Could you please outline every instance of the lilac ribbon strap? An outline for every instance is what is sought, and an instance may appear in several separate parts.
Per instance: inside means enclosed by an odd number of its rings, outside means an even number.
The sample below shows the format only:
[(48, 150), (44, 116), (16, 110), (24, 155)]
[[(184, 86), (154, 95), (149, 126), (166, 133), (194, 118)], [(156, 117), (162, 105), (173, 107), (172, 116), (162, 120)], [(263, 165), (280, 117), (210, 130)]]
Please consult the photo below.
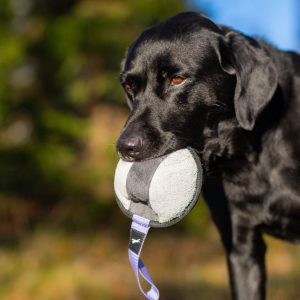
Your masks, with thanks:
[[(144, 218), (137, 215), (133, 215), (130, 234), (129, 248), (128, 252), (129, 256), (129, 259), (140, 289), (146, 298), (150, 300), (159, 300), (159, 291), (154, 284), (152, 279), (147, 269), (140, 258), (141, 251), (148, 232), (150, 228), (149, 224), (149, 220)], [(145, 292), (141, 285), (140, 281), (139, 274), (152, 286), (149, 291)]]

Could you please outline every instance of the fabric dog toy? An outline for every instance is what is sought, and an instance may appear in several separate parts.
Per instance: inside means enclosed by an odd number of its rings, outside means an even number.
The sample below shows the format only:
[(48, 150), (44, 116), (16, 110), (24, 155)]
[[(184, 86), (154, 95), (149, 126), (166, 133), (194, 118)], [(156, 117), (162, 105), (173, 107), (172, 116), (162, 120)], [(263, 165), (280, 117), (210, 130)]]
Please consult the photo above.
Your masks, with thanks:
[[(150, 227), (165, 227), (170, 226), (176, 223), (186, 216), (194, 206), (200, 194), (202, 182), (202, 169), (200, 161), (194, 150), (190, 148), (184, 148), (163, 156), (156, 158), (139, 162), (127, 162), (120, 159), (115, 172), (114, 186), (117, 202), (121, 210), (132, 219), (129, 246), (129, 259), (137, 280), (140, 289), (147, 299), (154, 300), (159, 299), (159, 292), (147, 270), (140, 258), (142, 247)], [(147, 292), (144, 291), (140, 283), (139, 274), (151, 285), (151, 289)]]

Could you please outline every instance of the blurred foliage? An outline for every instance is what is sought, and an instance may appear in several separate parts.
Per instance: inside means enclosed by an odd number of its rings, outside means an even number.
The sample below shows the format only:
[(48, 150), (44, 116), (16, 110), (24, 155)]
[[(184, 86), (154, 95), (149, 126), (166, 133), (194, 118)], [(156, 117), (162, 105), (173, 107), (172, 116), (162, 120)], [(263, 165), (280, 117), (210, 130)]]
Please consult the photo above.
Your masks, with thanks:
[[(118, 82), (120, 64), (126, 49), (143, 29), (160, 20), (175, 14), (187, 8), (187, 4), (182, 0), (140, 0), (1, 0), (0, 11), (0, 181), (0, 216), (2, 220), (17, 219), (22, 207), (30, 207), (23, 223), (28, 225), (36, 220), (49, 217), (49, 212), (53, 213), (56, 220), (74, 219), (74, 224), (78, 221), (91, 222), (95, 219), (104, 218), (114, 212), (114, 203), (106, 200), (112, 197), (112, 188), (113, 168), (116, 161), (113, 142), (125, 119), (126, 112), (113, 113), (117, 107), (125, 105), (124, 97)], [(90, 139), (102, 139), (102, 146), (93, 151)], [(98, 109), (98, 114), (94, 114), (96, 108), (106, 104), (105, 109)], [(102, 126), (105, 120), (104, 127), (91, 130), (91, 126)], [(110, 127), (118, 124), (114, 132), (110, 132)], [(95, 118), (105, 118), (99, 123)], [(107, 119), (107, 112), (112, 119)]]
[[(193, 0), (22, 0), (0, 0), (0, 266), (0, 299), (141, 299), (133, 276), (124, 276), (131, 273), (126, 254), (129, 220), (120, 211), (114, 201), (113, 188), (113, 174), (117, 159), (114, 144), (128, 113), (125, 107), (124, 97), (118, 82), (120, 64), (126, 49), (144, 28), (188, 8), (187, 3), (193, 4)], [(206, 205), (201, 200), (187, 218), (177, 226), (165, 231), (153, 231), (145, 248), (144, 254), (159, 284), (164, 299), (228, 299), (228, 286), (225, 262), (216, 229), (212, 227)], [(300, 258), (296, 248), (274, 244), (275, 254), (268, 256), (270, 268), (274, 275), (271, 279), (271, 299), (298, 299), (299, 291), (298, 287)]]

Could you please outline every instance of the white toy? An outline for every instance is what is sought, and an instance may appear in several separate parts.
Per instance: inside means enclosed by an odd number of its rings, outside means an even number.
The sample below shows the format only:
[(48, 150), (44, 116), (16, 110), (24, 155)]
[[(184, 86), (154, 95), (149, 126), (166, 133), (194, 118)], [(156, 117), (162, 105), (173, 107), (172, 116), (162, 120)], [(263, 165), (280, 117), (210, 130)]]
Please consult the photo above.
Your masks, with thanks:
[[(141, 250), (150, 227), (164, 227), (172, 225), (176, 223), (189, 213), (194, 206), (200, 194), (202, 182), (202, 168), (198, 157), (194, 150), (190, 148), (184, 148), (164, 156), (139, 162), (128, 162), (120, 160), (116, 169), (114, 183), (114, 187), (118, 205), (124, 213), (132, 219), (129, 247), (129, 259), (140, 289), (146, 298), (150, 300), (155, 300), (159, 299), (159, 291), (155, 285), (149, 273), (140, 258)], [(139, 274), (150, 284), (151, 288), (146, 292), (141, 285)]]
[(122, 211), (131, 218), (133, 214), (141, 216), (150, 220), (150, 225), (153, 227), (169, 226), (179, 221), (192, 209), (198, 198), (200, 193), (202, 182), (202, 169), (199, 158), (191, 148), (184, 148), (164, 156), (149, 160), (138, 162), (128, 162), (120, 160), (116, 168), (114, 186), (117, 201)]

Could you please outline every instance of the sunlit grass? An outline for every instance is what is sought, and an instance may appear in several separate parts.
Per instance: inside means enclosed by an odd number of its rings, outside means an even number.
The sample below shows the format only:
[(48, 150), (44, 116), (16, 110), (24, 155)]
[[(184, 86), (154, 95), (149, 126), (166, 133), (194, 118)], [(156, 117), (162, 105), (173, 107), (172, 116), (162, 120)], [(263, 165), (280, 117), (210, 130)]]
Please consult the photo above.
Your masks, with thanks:
[[(142, 299), (139, 292), (127, 258), (127, 237), (119, 232), (108, 230), (96, 231), (92, 234), (71, 234), (55, 229), (41, 228), (23, 238), (18, 245), (2, 246), (0, 250), (0, 299), (16, 300), (37, 299), (41, 300), (56, 299), (129, 299)], [(200, 235), (192, 234), (187, 235), (172, 229), (152, 230), (151, 234), (145, 245), (143, 257), (162, 293), (162, 299), (229, 299), (227, 273), (221, 245), (214, 227), (210, 226), (205, 234)], [(300, 289), (298, 282), (300, 278), (300, 261), (299, 248), (268, 238), (270, 249), (268, 259), (268, 268), (270, 273), (269, 292), (268, 299), (277, 300), (294, 300), (299, 299)]]

